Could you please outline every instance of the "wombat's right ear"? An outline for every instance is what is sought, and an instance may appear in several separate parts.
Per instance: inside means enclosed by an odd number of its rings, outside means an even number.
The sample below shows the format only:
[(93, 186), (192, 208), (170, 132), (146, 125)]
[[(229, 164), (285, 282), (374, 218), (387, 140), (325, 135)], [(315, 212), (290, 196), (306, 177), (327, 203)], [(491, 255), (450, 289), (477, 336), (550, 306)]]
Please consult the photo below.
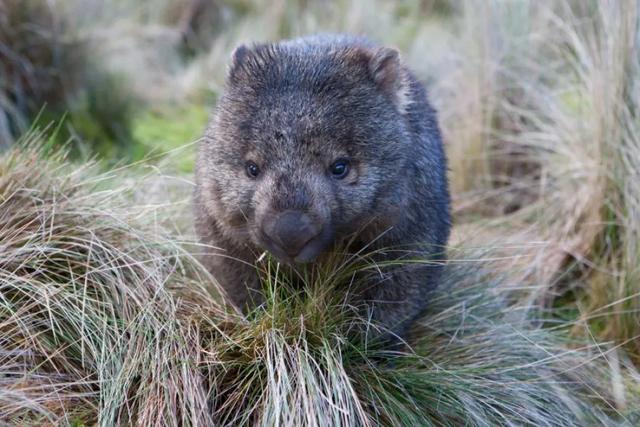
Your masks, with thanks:
[(252, 54), (252, 50), (245, 45), (243, 44), (235, 48), (231, 56), (231, 64), (228, 71), (228, 78), (230, 81), (234, 81), (238, 79), (241, 75), (246, 66), (247, 62)]
[(248, 56), (250, 52), (250, 49), (245, 45), (243, 44), (235, 48), (232, 54), (232, 68), (234, 68), (238, 66), (241, 66), (243, 62)]

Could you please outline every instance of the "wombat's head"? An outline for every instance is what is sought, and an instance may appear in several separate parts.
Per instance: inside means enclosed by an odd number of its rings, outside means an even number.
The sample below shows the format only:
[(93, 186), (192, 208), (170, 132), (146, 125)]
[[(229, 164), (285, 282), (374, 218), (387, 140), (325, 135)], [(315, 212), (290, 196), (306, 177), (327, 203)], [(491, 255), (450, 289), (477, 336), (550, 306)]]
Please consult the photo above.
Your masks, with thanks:
[(382, 231), (392, 225), (405, 201), (405, 184), (412, 174), (407, 159), (411, 152), (406, 119), (408, 80), (395, 49), (336, 46), (331, 48), (291, 42), (239, 48), (234, 52), (225, 90), (200, 149), (197, 172), (202, 204), (207, 213), (218, 222), (223, 233), (229, 238), (268, 250), (285, 262), (310, 262), (337, 240), (355, 232)]

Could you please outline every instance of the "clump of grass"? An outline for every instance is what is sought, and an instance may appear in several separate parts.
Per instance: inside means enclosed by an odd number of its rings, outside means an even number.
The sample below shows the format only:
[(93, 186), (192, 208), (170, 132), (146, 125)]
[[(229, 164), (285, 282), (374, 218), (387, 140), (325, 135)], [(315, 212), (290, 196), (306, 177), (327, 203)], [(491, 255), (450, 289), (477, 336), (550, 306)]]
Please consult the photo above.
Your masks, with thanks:
[[(53, 152), (46, 158), (40, 135), (32, 133), (21, 145), (0, 156), (0, 373), (0, 418), (9, 423), (78, 422), (108, 425), (132, 423), (151, 424), (166, 420), (175, 424), (189, 420), (208, 419), (206, 395), (197, 366), (199, 356), (192, 336), (185, 335), (177, 313), (189, 306), (191, 299), (208, 298), (186, 275), (185, 254), (176, 244), (148, 234), (133, 226), (153, 214), (130, 206), (123, 192), (103, 188), (109, 176), (97, 174), (91, 165), (79, 167), (67, 163), (60, 152)], [(205, 304), (212, 313), (221, 307), (212, 300)]]
[(588, 1), (538, 5), (528, 2), (488, 2), (481, 5), (465, 1), (452, 22), (458, 38), (453, 45), (453, 61), (436, 75), (433, 96), (440, 110), (448, 146), (455, 209), (459, 220), (490, 230), (495, 235), (523, 236), (522, 243), (545, 242), (534, 251), (527, 276), (529, 290), (523, 293), (523, 303), (535, 309), (557, 305), (570, 306), (591, 328), (590, 332), (625, 345), (637, 362), (640, 356), (640, 292), (638, 276), (638, 238), (640, 191), (630, 182), (636, 182), (640, 156), (638, 106), (640, 16), (637, 1), (603, 2)]
[[(555, 260), (556, 277), (565, 277), (557, 281), (564, 288), (538, 289), (540, 297), (553, 302), (553, 295), (568, 290), (575, 291), (583, 318), (599, 336), (624, 344), (634, 357), (639, 361), (640, 289), (638, 285), (638, 235), (640, 191), (629, 183), (636, 181), (640, 155), (637, 83), (640, 72), (640, 58), (637, 53), (640, 41), (640, 11), (636, 2), (602, 3), (597, 1), (562, 5), (552, 10), (543, 9), (538, 22), (554, 29), (531, 43), (533, 56), (523, 63), (524, 72), (514, 81), (527, 103), (510, 101), (504, 110), (513, 123), (520, 123), (514, 130), (502, 132), (513, 145), (525, 147), (532, 162), (538, 165), (529, 180), (538, 183), (538, 198), (519, 213), (521, 218), (537, 227), (546, 240), (564, 255)], [(547, 58), (544, 66), (540, 66), (540, 58)], [(568, 265), (574, 271), (567, 275)]]
[[(635, 184), (640, 166), (640, 99), (638, 95), (640, 74), (640, 7), (637, 2), (621, 2), (607, 7), (600, 3), (576, 8), (569, 23), (558, 23), (558, 27), (572, 48), (570, 76), (579, 86), (580, 105), (571, 123), (578, 132), (572, 146), (583, 156), (573, 163), (574, 169), (565, 171), (569, 187), (575, 188), (586, 179), (590, 182), (589, 193), (568, 201), (575, 206), (566, 205), (568, 224), (563, 224), (562, 232), (575, 242), (570, 249), (589, 284), (584, 317), (601, 336), (626, 345), (636, 362), (640, 361), (640, 250), (638, 243), (640, 236), (640, 192)], [(589, 25), (575, 25), (583, 14), (590, 17)], [(583, 211), (575, 211), (576, 204)]]
[(284, 425), (580, 425), (628, 420), (616, 407), (617, 402), (609, 390), (611, 374), (595, 347), (568, 340), (566, 331), (536, 329), (521, 309), (509, 308), (509, 299), (488, 288), (499, 285), (500, 278), (472, 263), (451, 264), (446, 273), (447, 283), (435, 294), (427, 311), (412, 331), (412, 350), (390, 350), (379, 341), (364, 339), (356, 332), (375, 327), (358, 316), (356, 308), (344, 303), (345, 282), (355, 287), (354, 277), (377, 266), (350, 257), (351, 261), (331, 261), (329, 267), (304, 276), (302, 288), (273, 261), (267, 261), (263, 275), (267, 292), (266, 302), (224, 339), (214, 339), (207, 345), (209, 381), (222, 391), (213, 402), (214, 415), (221, 424)]

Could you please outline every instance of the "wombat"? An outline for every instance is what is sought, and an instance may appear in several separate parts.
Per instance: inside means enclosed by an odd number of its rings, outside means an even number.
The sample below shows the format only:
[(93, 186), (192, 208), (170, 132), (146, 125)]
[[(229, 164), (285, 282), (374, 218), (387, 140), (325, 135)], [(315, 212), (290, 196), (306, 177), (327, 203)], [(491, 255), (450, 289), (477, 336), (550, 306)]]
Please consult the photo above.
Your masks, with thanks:
[(383, 280), (379, 276), (360, 294), (368, 316), (392, 334), (403, 336), (412, 320), (426, 307), (429, 291), (438, 285), (450, 229), (450, 207), (444, 151), (435, 111), (428, 102), (425, 89), (401, 60), (397, 49), (377, 46), (367, 39), (341, 35), (324, 35), (279, 42), (238, 47), (232, 55), (226, 86), (198, 148), (195, 201), (196, 229), (201, 241), (223, 251), (204, 257), (204, 263), (236, 306), (245, 309), (260, 299), (260, 283), (254, 266), (257, 257), (266, 251), (287, 265), (310, 263), (349, 239), (351, 250), (380, 250), (376, 259), (384, 263), (407, 257), (435, 261), (391, 266), (381, 269)]

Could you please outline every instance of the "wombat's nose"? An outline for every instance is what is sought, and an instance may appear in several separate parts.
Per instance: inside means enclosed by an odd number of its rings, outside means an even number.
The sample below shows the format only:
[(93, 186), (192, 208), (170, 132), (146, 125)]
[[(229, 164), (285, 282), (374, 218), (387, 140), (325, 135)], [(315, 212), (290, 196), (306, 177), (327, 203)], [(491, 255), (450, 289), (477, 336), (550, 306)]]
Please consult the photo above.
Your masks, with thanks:
[(320, 233), (322, 226), (304, 212), (289, 210), (275, 216), (266, 221), (263, 225), (264, 232), (269, 239), (288, 255), (292, 257), (300, 253), (306, 244)]

